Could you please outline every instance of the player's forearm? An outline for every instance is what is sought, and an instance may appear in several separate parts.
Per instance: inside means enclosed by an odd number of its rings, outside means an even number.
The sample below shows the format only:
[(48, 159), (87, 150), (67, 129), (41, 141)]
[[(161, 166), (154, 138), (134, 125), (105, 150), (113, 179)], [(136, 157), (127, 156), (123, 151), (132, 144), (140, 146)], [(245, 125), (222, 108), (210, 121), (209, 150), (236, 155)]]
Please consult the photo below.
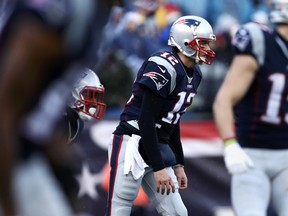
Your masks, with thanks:
[(179, 123), (178, 123), (171, 137), (170, 141), (170, 145), (176, 157), (176, 160), (177, 164), (180, 164), (184, 166), (184, 155), (182, 145), (180, 138), (180, 127)]
[(231, 103), (227, 100), (219, 98), (216, 98), (216, 99), (213, 105), (213, 111), (215, 123), (218, 130), (219, 134), (222, 139), (226, 139), (230, 137), (235, 137), (234, 122), (233, 107)]
[(160, 151), (158, 144), (158, 138), (157, 133), (155, 127), (155, 121), (153, 116), (151, 116), (151, 111), (148, 109), (144, 109), (141, 113), (138, 122), (140, 130), (140, 133), (145, 152), (149, 160), (150, 164), (154, 171), (157, 171), (165, 168)]
[[(156, 131), (154, 128), (155, 128), (155, 126), (144, 123), (146, 122), (140, 121), (139, 122), (140, 132), (142, 141), (146, 154), (149, 159), (150, 165), (153, 169), (155, 171), (157, 171), (165, 168), (165, 166), (163, 162), (159, 147), (158, 146), (158, 141)], [(146, 128), (142, 130), (141, 128)], [(149, 128), (151, 129), (153, 130), (149, 130)]]
[(184, 166), (184, 155), (182, 145), (180, 141), (175, 149), (175, 153), (176, 159), (177, 164), (180, 164)]
[(149, 90), (143, 89), (144, 91), (141, 109), (140, 115), (138, 121), (139, 126), (140, 130), (140, 133), (145, 151), (147, 156), (154, 171), (157, 171), (165, 168), (164, 162), (163, 162), (158, 142), (158, 138), (155, 126), (156, 123), (155, 120), (159, 113), (164, 100)]

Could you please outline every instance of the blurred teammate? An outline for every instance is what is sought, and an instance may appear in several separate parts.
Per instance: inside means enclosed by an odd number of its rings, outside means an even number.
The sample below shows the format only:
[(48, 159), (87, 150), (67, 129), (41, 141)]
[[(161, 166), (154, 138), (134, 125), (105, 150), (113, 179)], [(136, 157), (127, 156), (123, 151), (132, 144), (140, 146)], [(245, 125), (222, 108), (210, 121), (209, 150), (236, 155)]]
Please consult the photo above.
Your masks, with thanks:
[[(288, 185), (288, 120), (287, 116), (288, 108), (287, 96), (288, 92), (288, 0), (272, 0), (271, 22), (276, 25), (274, 30), (254, 23), (247, 23), (239, 29), (234, 37), (233, 42), (236, 52), (228, 73), (218, 93), (213, 106), (215, 119), (220, 134), (224, 142), (224, 161), (228, 170), (232, 175), (232, 203), (237, 216), (265, 216), (270, 200), (278, 216), (288, 216), (288, 195), (287, 191)], [(234, 129), (234, 117), (235, 115), (236, 131)]]
[[(62, 1), (50, 0), (37, 1), (33, 0), (25, 0), (21, 1), (9, 1), (7, 8), (9, 8), (0, 36), (0, 99), (3, 103), (0, 107), (0, 124), (1, 146), (0, 156), (1, 160), (0, 167), (0, 197), (3, 214), (10, 216), (20, 213), (15, 203), (18, 197), (12, 194), (12, 185), (15, 179), (17, 185), (23, 189), (18, 178), (13, 178), (15, 168), (18, 164), (22, 164), (22, 160), (29, 161), (35, 150), (41, 149), (42, 154), (49, 162), (61, 166), (67, 163), (66, 158), (67, 153), (65, 147), (47, 144), (53, 138), (55, 126), (62, 116), (66, 103), (66, 99), (70, 92), (70, 87), (74, 80), (75, 74), (80, 73), (78, 69), (90, 64), (93, 60), (99, 34), (113, 1), (79, 0), (66, 0)], [(71, 214), (68, 212), (64, 213), (60, 211), (56, 214), (49, 204), (54, 202), (57, 206), (59, 200), (49, 194), (52, 190), (47, 189), (48, 198), (45, 207), (39, 215), (58, 215), (62, 216)], [(38, 186), (49, 188), (51, 181), (47, 184), (43, 183)], [(31, 206), (37, 207), (36, 197)], [(36, 179), (32, 179), (29, 185), (38, 185), (33, 183)], [(48, 180), (47, 174), (41, 180)], [(40, 172), (45, 169), (36, 169)], [(31, 166), (37, 165), (41, 163), (35, 163)], [(53, 187), (56, 192), (58, 187)], [(17, 139), (21, 136), (21, 142)], [(25, 175), (20, 177), (26, 179)]]
[(84, 68), (72, 86), (72, 89), (68, 101), (65, 114), (60, 122), (57, 126), (52, 141), (58, 144), (61, 143), (71, 151), (71, 159), (73, 163), (70, 169), (65, 168), (59, 169), (59, 167), (52, 166), (52, 170), (59, 181), (67, 196), (74, 205), (75, 211), (80, 212), (83, 205), (78, 198), (79, 189), (78, 184), (74, 176), (79, 173), (78, 166), (86, 161), (84, 148), (82, 148), (81, 143), (76, 145), (83, 130), (86, 122), (90, 121), (94, 119), (100, 120), (104, 115), (106, 111), (106, 105), (104, 101), (105, 88), (104, 88), (95, 72), (88, 68)]
[[(78, 137), (82, 130), (85, 122), (94, 119), (100, 120), (104, 115), (106, 111), (106, 105), (104, 101), (105, 88), (104, 88), (95, 72), (88, 68), (85, 68), (84, 70), (76, 80), (72, 87), (72, 94), (68, 103), (66, 110), (65, 119), (64, 123), (68, 127), (66, 131), (69, 131), (69, 138), (67, 142), (70, 144), (77, 142)], [(68, 121), (68, 125), (66, 124)]]
[(109, 191), (106, 216), (130, 216), (132, 206), (141, 185), (146, 193), (161, 215), (189, 215), (177, 189), (187, 189), (188, 181), (184, 169), (184, 158), (180, 135), (180, 118), (192, 101), (197, 92), (202, 76), (198, 63), (211, 64), (216, 54), (210, 49), (209, 42), (217, 40), (210, 25), (205, 19), (195, 16), (184, 16), (175, 21), (171, 29), (169, 43), (173, 51), (165, 51), (153, 54), (142, 65), (132, 86), (132, 95), (125, 107), (120, 117), (120, 122), (114, 133), (112, 141), (109, 146), (108, 151), (111, 169)]

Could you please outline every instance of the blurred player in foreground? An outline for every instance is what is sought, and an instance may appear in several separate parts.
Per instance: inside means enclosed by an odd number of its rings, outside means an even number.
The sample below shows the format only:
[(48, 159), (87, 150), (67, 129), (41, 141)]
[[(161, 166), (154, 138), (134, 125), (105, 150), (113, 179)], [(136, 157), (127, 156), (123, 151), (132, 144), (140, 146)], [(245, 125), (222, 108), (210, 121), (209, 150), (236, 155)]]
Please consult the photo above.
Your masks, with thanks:
[(70, 199), (71, 203), (75, 203), (75, 211), (79, 213), (83, 208), (84, 203), (81, 203), (78, 196), (79, 192), (79, 186), (74, 177), (79, 173), (79, 164), (82, 169), (82, 165), (86, 160), (86, 155), (85, 150), (78, 141), (85, 126), (85, 123), (94, 119), (99, 120), (103, 118), (106, 111), (106, 105), (104, 101), (105, 88), (104, 88), (95, 72), (88, 68), (85, 68), (79, 75), (72, 87), (71, 95), (69, 96), (68, 103), (64, 117), (56, 130), (59, 133), (54, 133), (54, 142), (59, 144), (60, 142), (64, 146), (71, 149), (71, 159), (73, 163), (71, 167), (71, 171), (52, 166), (55, 175), (59, 181), (64, 191)]
[(125, 107), (120, 117), (120, 122), (114, 133), (113, 137), (108, 149), (109, 159), (111, 169), (109, 191), (106, 216), (130, 216), (132, 206), (141, 185), (146, 193), (161, 215), (189, 215), (178, 190), (187, 188), (188, 182), (184, 169), (184, 157), (180, 135), (180, 117), (191, 104), (201, 80), (202, 74), (198, 64), (211, 64), (216, 54), (210, 49), (209, 42), (217, 40), (210, 25), (205, 19), (197, 16), (184, 16), (175, 21), (172, 27), (168, 44), (172, 47), (172, 51), (165, 51), (153, 54), (142, 65), (132, 86), (132, 95)]
[[(32, 200), (31, 206), (37, 207), (39, 203), (36, 201), (42, 200), (47, 195), (45, 206), (38, 215), (71, 216), (69, 210), (60, 210), (62, 197), (60, 191), (54, 183), (54, 177), (49, 173), (49, 169), (39, 168), (40, 165), (51, 163), (60, 168), (69, 164), (67, 154), (67, 148), (56, 143), (50, 144), (55, 132), (55, 126), (62, 117), (70, 90), (75, 74), (79, 73), (79, 69), (91, 64), (94, 59), (95, 48), (97, 45), (99, 32), (104, 24), (112, 5), (112, 1), (82, 0), (65, 0), (61, 1), (51, 0), (36, 1), (32, 0), (24, 0), (20, 1), (9, 1), (7, 8), (9, 9), (0, 36), (0, 99), (3, 103), (0, 107), (0, 134), (2, 138), (0, 156), (1, 160), (0, 167), (0, 203), (4, 215), (11, 216), (21, 213), (17, 201), (20, 197), (17, 188), (25, 189), (27, 185), (37, 185), (36, 178), (42, 176), (37, 193), (43, 190), (42, 195)], [(27, 164), (31, 165), (31, 170), (37, 170), (37, 175), (29, 181), (19, 181), (29, 175), (14, 176), (18, 166), (22, 168)], [(41, 152), (41, 164), (38, 159), (34, 164), (33, 152)], [(12, 184), (20, 185), (12, 191)], [(30, 183), (23, 186), (23, 182)], [(21, 135), (21, 142), (18, 140)]]
[[(271, 22), (276, 25), (273, 29), (253, 23), (244, 24), (234, 36), (233, 43), (236, 52), (232, 63), (225, 79), (218, 93), (213, 106), (215, 120), (220, 134), (224, 143), (224, 161), (228, 170), (232, 175), (232, 203), (237, 216), (266, 216), (270, 201), (278, 216), (288, 216), (288, 195), (287, 191), (288, 185), (288, 120), (287, 116), (288, 110), (288, 76), (288, 0), (272, 0), (272, 10), (270, 14)], [(236, 132), (234, 126), (234, 116), (236, 125)]]

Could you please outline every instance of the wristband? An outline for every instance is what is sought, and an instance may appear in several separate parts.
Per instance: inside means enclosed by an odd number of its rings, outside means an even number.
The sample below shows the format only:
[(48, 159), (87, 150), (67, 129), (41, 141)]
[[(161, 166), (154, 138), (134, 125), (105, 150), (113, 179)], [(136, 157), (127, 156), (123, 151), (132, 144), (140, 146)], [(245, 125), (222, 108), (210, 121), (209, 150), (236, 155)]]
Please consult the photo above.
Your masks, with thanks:
[(177, 165), (173, 166), (173, 169), (179, 167), (185, 168), (184, 167), (184, 165), (179, 164), (175, 164)]
[(227, 146), (233, 143), (237, 143), (237, 141), (235, 137), (228, 137), (230, 138), (223, 139), (224, 145), (225, 146)]

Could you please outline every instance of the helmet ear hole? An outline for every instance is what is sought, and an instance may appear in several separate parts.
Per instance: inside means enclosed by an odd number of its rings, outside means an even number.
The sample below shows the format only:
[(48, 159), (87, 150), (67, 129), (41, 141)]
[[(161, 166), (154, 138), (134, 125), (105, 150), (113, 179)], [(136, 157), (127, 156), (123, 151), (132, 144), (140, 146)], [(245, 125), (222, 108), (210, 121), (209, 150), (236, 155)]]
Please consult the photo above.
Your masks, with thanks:
[(190, 44), (188, 42), (184, 42), (184, 45), (187, 46)]

